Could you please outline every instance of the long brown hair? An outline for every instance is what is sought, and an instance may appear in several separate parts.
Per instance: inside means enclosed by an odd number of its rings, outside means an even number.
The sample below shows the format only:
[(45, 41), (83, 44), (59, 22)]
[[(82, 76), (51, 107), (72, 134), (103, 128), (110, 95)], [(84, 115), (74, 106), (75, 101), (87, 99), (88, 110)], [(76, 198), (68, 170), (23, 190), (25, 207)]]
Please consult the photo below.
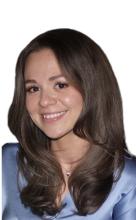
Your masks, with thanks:
[[(20, 144), (18, 159), (19, 170), (25, 178), (27, 183), (21, 190), (21, 199), (25, 206), (29, 206), (34, 213), (41, 216), (45, 213), (52, 215), (56, 214), (62, 207), (58, 207), (56, 200), (57, 196), (61, 194), (62, 185), (65, 184), (60, 164), (52, 154), (50, 148), (50, 140), (32, 121), (26, 109), (25, 102), (24, 70), (26, 61), (29, 55), (33, 52), (38, 51), (44, 48), (48, 48), (52, 49), (60, 65), (64, 72), (74, 83), (80, 91), (84, 99), (84, 105), (83, 110), (73, 130), (76, 135), (89, 141), (93, 140), (93, 145), (84, 159), (76, 168), (69, 179), (68, 186), (76, 206), (78, 214), (83, 215), (94, 212), (100, 207), (107, 197), (111, 189), (113, 182), (118, 179), (124, 164), (124, 155), (127, 148), (125, 140), (123, 121), (122, 102), (118, 84), (110, 64), (106, 56), (100, 47), (92, 40), (81, 32), (69, 29), (57, 29), (43, 33), (31, 41), (22, 51), (19, 56), (16, 67), (16, 76), (15, 89), (13, 101), (9, 110), (9, 114), (8, 121), (10, 129), (17, 138)], [(114, 175), (118, 169), (118, 176)]]

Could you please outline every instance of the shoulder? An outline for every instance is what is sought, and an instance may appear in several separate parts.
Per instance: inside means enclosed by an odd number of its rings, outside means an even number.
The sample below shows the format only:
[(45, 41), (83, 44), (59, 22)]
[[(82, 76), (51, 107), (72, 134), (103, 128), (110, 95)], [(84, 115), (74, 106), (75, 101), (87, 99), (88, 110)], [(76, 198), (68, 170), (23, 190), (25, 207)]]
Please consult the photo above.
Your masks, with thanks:
[(10, 201), (10, 198), (14, 198), (13, 194), (14, 195), (17, 195), (17, 175), (17, 162), (16, 158), (19, 147), (19, 144), (17, 143), (6, 143), (2, 148), (2, 179), (3, 185), (2, 183), (3, 197), (3, 209), (4, 211)]
[(136, 193), (136, 158), (134, 156), (126, 157), (125, 155), (125, 162), (124, 167), (122, 171), (119, 179), (115, 182), (114, 181), (113, 187), (111, 192), (111, 196), (114, 201), (118, 203), (121, 200), (125, 197), (132, 193), (132, 195)]
[(19, 144), (17, 143), (8, 143), (4, 145), (3, 144), (2, 151), (2, 161), (3, 175), (7, 176), (8, 174), (9, 172), (10, 174), (9, 170), (13, 169), (17, 169), (17, 155), (19, 148)]
[(134, 156), (125, 156), (125, 161), (124, 168), (121, 175), (119, 182), (121, 182), (124, 187), (127, 186), (128, 186), (128, 191), (132, 189), (130, 188), (136, 187), (136, 157)]
[(2, 148), (2, 156), (5, 157), (15, 157), (19, 149), (19, 143), (7, 143), (3, 145)]
[(136, 160), (134, 156), (126, 157), (125, 155), (125, 160), (124, 167), (122, 171), (118, 180), (113, 183), (113, 186), (109, 196), (112, 200), (113, 201), (114, 199), (115, 204), (121, 200), (124, 196), (127, 196), (132, 190), (132, 192), (135, 191), (136, 187)]
[(115, 184), (113, 188), (113, 190), (110, 195), (111, 195), (111, 200), (113, 201), (114, 209), (113, 216), (114, 214), (115, 219), (135, 219), (136, 209), (136, 158), (133, 156), (129, 156), (131, 157), (125, 157), (125, 163), (124, 168), (119, 179)]

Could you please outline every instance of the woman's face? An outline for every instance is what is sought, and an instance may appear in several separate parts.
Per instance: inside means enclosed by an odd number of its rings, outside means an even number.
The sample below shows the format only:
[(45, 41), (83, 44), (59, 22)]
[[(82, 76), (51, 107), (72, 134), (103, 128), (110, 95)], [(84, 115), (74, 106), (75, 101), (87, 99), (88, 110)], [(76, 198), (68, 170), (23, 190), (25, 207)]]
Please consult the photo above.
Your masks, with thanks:
[(49, 137), (52, 139), (56, 139), (61, 138), (68, 135), (73, 135), (73, 128), (78, 119), (83, 107), (83, 100), (81, 95), (79, 91), (74, 87), (72, 85), (66, 78), (63, 73), (53, 52), (51, 49), (43, 49), (39, 51), (31, 53), (27, 59), (25, 67), (25, 76), (26, 98), (26, 107), (29, 114), (34, 123)]

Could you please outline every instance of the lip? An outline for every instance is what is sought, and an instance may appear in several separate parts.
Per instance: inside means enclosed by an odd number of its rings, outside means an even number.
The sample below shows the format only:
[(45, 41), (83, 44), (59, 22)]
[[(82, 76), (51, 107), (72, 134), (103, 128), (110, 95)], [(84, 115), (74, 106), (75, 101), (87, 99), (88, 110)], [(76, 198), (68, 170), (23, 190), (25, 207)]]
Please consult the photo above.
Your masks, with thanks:
[[(57, 121), (61, 119), (66, 115), (67, 111), (66, 109), (65, 111), (53, 112), (48, 113), (50, 112), (47, 113), (43, 113), (42, 116), (42, 120), (47, 123), (52, 123)], [(45, 118), (44, 115), (50, 115), (60, 113), (60, 112), (64, 112), (64, 114), (62, 114), (53, 118)]]

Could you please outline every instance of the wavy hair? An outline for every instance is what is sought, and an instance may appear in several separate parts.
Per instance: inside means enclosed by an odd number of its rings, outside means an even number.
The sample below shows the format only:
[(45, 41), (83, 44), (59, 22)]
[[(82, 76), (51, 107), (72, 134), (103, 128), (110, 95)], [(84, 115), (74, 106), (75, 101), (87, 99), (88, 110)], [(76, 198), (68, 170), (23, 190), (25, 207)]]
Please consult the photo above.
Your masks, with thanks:
[(75, 169), (69, 179), (68, 184), (69, 190), (72, 196), (79, 215), (84, 215), (95, 212), (102, 204), (106, 199), (111, 189), (114, 182), (117, 181), (124, 166), (124, 156), (127, 149), (124, 131), (122, 105), (121, 97), (117, 81), (110, 64), (106, 56), (100, 47), (92, 40), (87, 36), (80, 32), (70, 29), (55, 29), (44, 33), (38, 36), (34, 39), (23, 49), (18, 58), (16, 68), (15, 90), (13, 100), (9, 110), (8, 120), (9, 128), (19, 141), (20, 145), (18, 156), (18, 160), (19, 170), (25, 178), (28, 183), (21, 189), (20, 196), (22, 201), (25, 206), (29, 206), (34, 213), (40, 216), (45, 213), (53, 215), (60, 211), (62, 207), (56, 202), (56, 198), (61, 196), (62, 187), (65, 183), (60, 164), (51, 153), (50, 140), (32, 121), (26, 109), (25, 102), (24, 70), (26, 61), (29, 55), (35, 51), (39, 51), (44, 48), (50, 48), (54, 53), (63, 71), (71, 80), (79, 90), (84, 100), (83, 110), (78, 120), (73, 129), (74, 133), (80, 137), (89, 141), (91, 146), (91, 140), (93, 143), (90, 150), (82, 161)]

